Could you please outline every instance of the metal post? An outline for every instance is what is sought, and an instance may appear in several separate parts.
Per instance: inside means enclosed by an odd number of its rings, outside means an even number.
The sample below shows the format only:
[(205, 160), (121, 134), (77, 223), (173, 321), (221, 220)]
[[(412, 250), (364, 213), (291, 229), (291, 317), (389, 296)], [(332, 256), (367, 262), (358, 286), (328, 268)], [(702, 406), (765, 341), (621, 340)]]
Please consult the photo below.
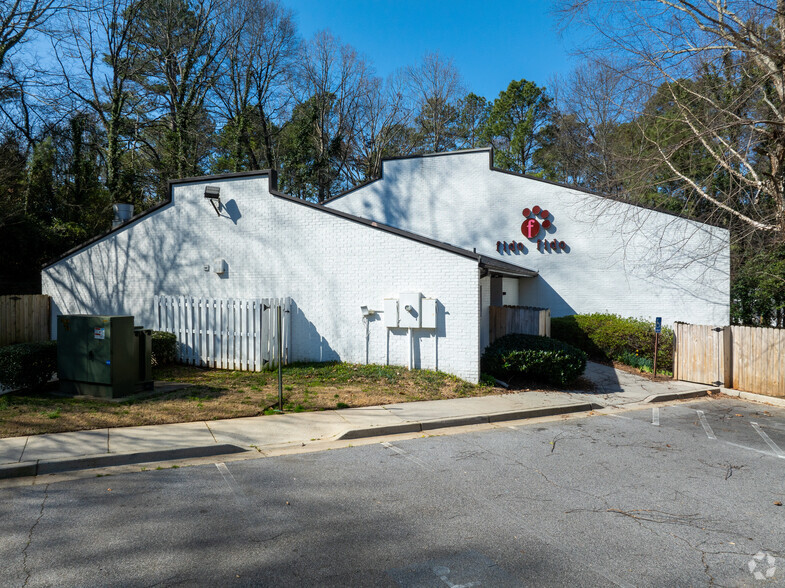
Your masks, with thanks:
[(365, 364), (368, 365), (369, 363), (369, 322), (370, 322), (368, 317), (363, 317), (363, 321), (365, 324), (365, 341), (366, 353)]
[(412, 330), (410, 327), (408, 330), (408, 338), (407, 336), (409, 349), (408, 365), (408, 369), (411, 370), (413, 369), (413, 349), (412, 334)]
[(277, 335), (278, 357), (278, 387), (279, 411), (282, 411), (283, 397), (282, 390), (283, 392), (282, 375), (282, 357), (283, 353), (282, 336), (282, 309), (281, 305), (278, 305), (277, 310)]
[(655, 332), (654, 356), (653, 361), (653, 375), (656, 379), (657, 369), (657, 360), (658, 346), (659, 332)]

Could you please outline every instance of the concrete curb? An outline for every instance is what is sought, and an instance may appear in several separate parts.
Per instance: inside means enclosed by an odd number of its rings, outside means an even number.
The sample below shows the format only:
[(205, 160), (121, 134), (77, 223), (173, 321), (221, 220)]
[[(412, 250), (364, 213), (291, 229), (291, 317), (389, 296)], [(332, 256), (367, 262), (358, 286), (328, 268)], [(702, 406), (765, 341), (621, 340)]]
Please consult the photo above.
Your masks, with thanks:
[(336, 438), (339, 440), (347, 440), (406, 433), (419, 432), (452, 427), (491, 423), (549, 416), (579, 412), (584, 412), (602, 408), (599, 404), (581, 402), (542, 408), (525, 409), (480, 415), (447, 418), (421, 422), (412, 422), (348, 430)]
[(211, 445), (128, 453), (98, 454), (48, 460), (40, 460), (10, 464), (0, 465), (0, 479), (16, 478), (78, 470), (161, 461), (233, 454), (247, 451), (235, 445), (227, 444), (215, 444)]
[(712, 393), (717, 393), (720, 391), (717, 387), (713, 389), (710, 389), (686, 392), (679, 392), (659, 394), (651, 395), (643, 400), (644, 403), (663, 402), (686, 399), (702, 397), (710, 395)]
[(759, 403), (768, 404), (780, 407), (785, 407), (785, 398), (778, 397), (774, 397), (726, 388), (723, 387), (718, 390), (721, 394), (729, 396), (743, 399)]

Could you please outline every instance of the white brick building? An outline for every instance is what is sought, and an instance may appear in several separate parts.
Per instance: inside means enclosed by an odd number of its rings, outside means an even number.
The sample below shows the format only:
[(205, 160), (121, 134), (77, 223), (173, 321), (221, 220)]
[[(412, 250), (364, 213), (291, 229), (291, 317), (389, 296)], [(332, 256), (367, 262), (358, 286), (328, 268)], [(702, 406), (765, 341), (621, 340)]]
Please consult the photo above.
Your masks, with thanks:
[[(627, 316), (663, 316), (665, 320), (728, 324), (729, 255), (727, 231), (621, 203), (557, 185), (490, 169), (487, 150), (385, 161), (381, 179), (354, 190), (321, 207), (277, 192), (274, 172), (265, 171), (171, 181), (170, 200), (68, 253), (43, 269), (43, 292), (52, 296), (52, 314), (134, 314), (137, 323), (154, 328), (153, 300), (156, 295), (232, 298), (292, 297), (292, 360), (335, 360), (378, 363), (406, 365), (411, 351), (414, 366), (450, 372), (471, 381), (478, 381), (480, 353), (488, 341), (488, 305), (505, 303), (551, 307), (554, 316), (576, 312), (610, 311)], [(437, 301), (437, 328), (414, 329), (410, 348), (407, 329), (386, 327), (383, 315), (372, 316), (366, 328), (360, 306), (382, 311), (385, 298), (397, 298), (404, 292), (418, 292)], [(522, 234), (522, 208), (547, 208), (549, 217), (535, 216), (542, 232), (529, 239)], [(220, 190), (220, 216), (205, 195), (207, 186)], [(228, 270), (220, 275), (204, 267), (224, 259)], [(554, 245), (536, 247), (546, 233)]]
[[(503, 304), (550, 307), (553, 317), (579, 313), (607, 312), (650, 320), (659, 315), (667, 325), (678, 321), (718, 325), (729, 325), (730, 252), (729, 231), (539, 179), (492, 168), (492, 150), (483, 149), (415, 157), (406, 157), (384, 161), (381, 178), (328, 201), (327, 206), (468, 249), (473, 249), (485, 256), (538, 271), (537, 278), (507, 279), (482, 278), (483, 305), (482, 337), (487, 336), (487, 307)], [(523, 232), (526, 219), (535, 219), (540, 230), (529, 239)]]

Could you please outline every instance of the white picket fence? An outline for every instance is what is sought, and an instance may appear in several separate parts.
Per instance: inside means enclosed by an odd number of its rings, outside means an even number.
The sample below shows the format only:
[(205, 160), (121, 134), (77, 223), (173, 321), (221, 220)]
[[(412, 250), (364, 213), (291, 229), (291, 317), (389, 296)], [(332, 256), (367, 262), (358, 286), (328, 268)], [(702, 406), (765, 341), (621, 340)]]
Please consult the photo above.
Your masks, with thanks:
[(261, 371), (278, 365), (278, 332), (277, 325), (278, 307), (282, 308), (283, 365), (289, 364), (290, 358), (291, 328), (291, 298), (241, 300), (237, 299), (215, 299), (180, 296), (155, 296), (154, 307), (158, 330), (175, 333), (178, 343), (178, 358), (180, 362), (205, 367), (251, 371)]

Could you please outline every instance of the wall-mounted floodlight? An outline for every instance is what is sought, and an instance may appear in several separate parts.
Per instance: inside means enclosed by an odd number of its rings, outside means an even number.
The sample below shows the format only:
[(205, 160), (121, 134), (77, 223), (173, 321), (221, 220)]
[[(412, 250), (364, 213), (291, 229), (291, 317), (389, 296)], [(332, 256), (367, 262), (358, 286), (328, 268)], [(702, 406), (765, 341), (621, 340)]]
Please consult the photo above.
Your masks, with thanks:
[(209, 199), (218, 216), (220, 216), (220, 209), (221, 205), (220, 198), (220, 188), (216, 186), (205, 186), (204, 197)]
[(375, 315), (377, 311), (370, 309), (366, 306), (361, 306), (361, 310), (363, 315), (363, 317), (367, 317)]

